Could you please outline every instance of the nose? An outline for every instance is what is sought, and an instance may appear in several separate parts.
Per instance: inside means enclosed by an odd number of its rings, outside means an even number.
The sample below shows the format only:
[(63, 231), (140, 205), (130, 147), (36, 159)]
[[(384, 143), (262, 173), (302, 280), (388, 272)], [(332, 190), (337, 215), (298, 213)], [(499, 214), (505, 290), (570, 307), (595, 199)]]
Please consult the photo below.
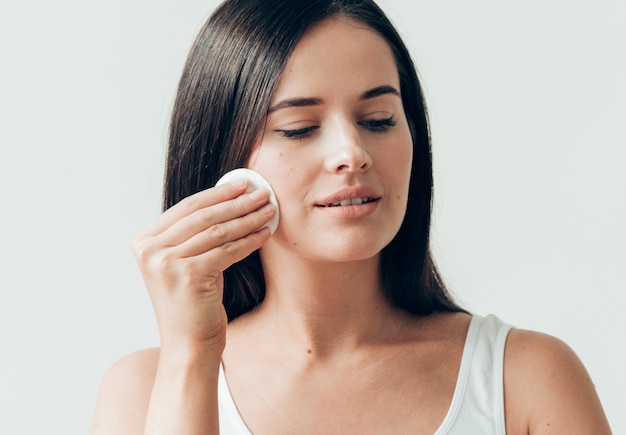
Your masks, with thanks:
[(363, 143), (357, 127), (351, 123), (346, 123), (340, 127), (329, 141), (329, 149), (326, 161), (326, 167), (328, 171), (336, 173), (346, 173), (365, 172), (372, 166), (373, 160), (371, 156), (367, 151)]

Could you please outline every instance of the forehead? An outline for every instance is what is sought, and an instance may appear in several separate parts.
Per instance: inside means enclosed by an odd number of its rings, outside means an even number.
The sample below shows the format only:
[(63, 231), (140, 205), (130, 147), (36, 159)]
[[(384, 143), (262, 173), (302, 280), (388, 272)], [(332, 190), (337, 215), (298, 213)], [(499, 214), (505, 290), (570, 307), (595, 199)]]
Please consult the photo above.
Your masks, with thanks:
[(275, 94), (275, 99), (288, 95), (301, 94), (316, 94), (321, 92), (346, 91), (353, 89), (357, 92), (384, 84), (399, 88), (399, 78), (397, 66), (389, 43), (376, 31), (363, 23), (343, 17), (338, 17), (325, 20), (308, 30), (297, 44), (284, 69)]

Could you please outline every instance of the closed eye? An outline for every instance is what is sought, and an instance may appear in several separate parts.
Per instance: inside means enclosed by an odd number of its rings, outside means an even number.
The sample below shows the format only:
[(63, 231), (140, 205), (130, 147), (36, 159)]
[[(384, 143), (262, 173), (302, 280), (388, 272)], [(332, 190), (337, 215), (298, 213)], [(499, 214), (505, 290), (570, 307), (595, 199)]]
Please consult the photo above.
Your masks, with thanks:
[[(385, 132), (390, 128), (395, 126), (396, 122), (392, 117), (381, 119), (372, 119), (360, 121), (359, 124), (372, 132), (379, 133)], [(298, 129), (279, 129), (275, 130), (279, 135), (288, 139), (297, 140), (305, 139), (313, 135), (320, 127), (318, 126), (311, 126)]]
[(312, 135), (315, 131), (319, 129), (319, 126), (310, 126), (305, 128), (289, 130), (275, 130), (278, 134), (286, 138), (291, 139), (299, 140), (300, 139), (305, 139)]
[(390, 128), (396, 125), (396, 121), (391, 117), (387, 118), (381, 119), (375, 119), (360, 121), (359, 124), (363, 126), (369, 130), (376, 133), (381, 132), (385, 132)]

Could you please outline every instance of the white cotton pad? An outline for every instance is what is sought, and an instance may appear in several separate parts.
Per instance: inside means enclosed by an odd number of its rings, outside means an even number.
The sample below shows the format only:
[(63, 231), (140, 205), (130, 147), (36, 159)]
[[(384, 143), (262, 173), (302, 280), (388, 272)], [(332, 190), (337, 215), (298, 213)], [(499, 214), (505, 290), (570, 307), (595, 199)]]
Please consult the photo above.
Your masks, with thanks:
[(228, 172), (217, 181), (216, 186), (226, 183), (244, 179), (248, 181), (248, 185), (246, 193), (249, 193), (259, 189), (266, 189), (269, 193), (269, 202), (275, 206), (275, 213), (271, 220), (266, 224), (270, 228), (272, 235), (275, 231), (279, 222), (279, 209), (275, 194), (267, 180), (257, 172), (244, 168), (238, 168)]

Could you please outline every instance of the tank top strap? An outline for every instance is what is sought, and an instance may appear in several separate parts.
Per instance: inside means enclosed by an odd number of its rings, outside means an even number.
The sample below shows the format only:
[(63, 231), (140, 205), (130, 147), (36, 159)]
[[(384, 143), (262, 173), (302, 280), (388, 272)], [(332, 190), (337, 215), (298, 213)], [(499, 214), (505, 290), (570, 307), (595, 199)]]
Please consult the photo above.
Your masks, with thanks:
[(468, 329), (456, 386), (449, 410), (440, 428), (436, 431), (435, 435), (505, 435), (503, 368), (506, 339), (511, 326), (503, 322), (494, 315), (483, 316), (473, 316)]
[(242, 419), (229, 389), (225, 375), (223, 364), (220, 363), (218, 379), (218, 407), (220, 434), (229, 435), (252, 435), (250, 431)]

